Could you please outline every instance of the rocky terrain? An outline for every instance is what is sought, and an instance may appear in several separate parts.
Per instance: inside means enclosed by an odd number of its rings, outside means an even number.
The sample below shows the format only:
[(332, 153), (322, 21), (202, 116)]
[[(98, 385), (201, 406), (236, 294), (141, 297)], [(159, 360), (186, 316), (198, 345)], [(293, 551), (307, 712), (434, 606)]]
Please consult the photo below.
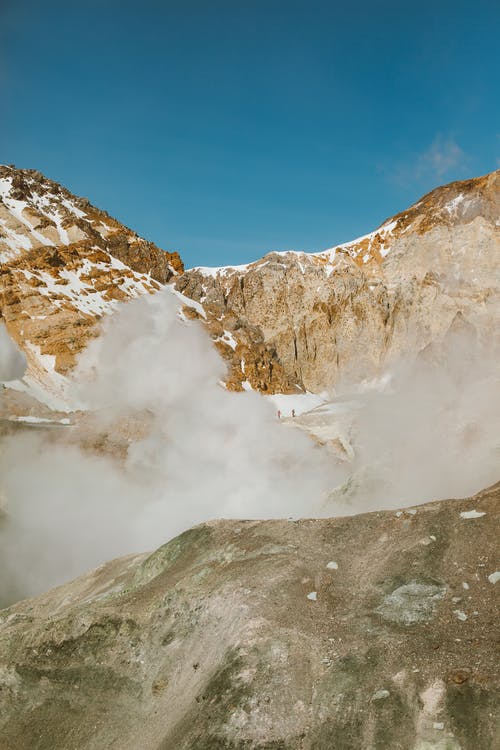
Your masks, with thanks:
[(398, 512), (379, 512), (347, 518), (289, 521), (218, 521), (193, 528), (152, 553), (115, 560), (66, 585), (0, 612), (0, 747), (4, 750), (137, 750), (251, 750), (324, 750), (331, 747), (346, 750), (492, 750), (499, 747), (497, 619), (499, 568), (497, 540), (499, 485), (472, 498), (428, 504)]
[(500, 170), (484, 177), (450, 184), (434, 190), (409, 209), (387, 220), (372, 234), (315, 255), (295, 252), (273, 253), (248, 266), (190, 269), (174, 281), (177, 289), (203, 305), (210, 333), (229, 365), (229, 386), (237, 390), (249, 386), (263, 392), (292, 392), (297, 388), (318, 393), (332, 388), (342, 379), (363, 379), (377, 377), (390, 362), (403, 356), (418, 354), (430, 346), (438, 346), (457, 320), (464, 320), (482, 341), (498, 337), (500, 314), (498, 265), (500, 261)]
[(184, 269), (177, 253), (167, 253), (141, 238), (105, 213), (34, 170), (23, 170), (2, 166), (0, 170), (0, 312), (10, 334), (25, 353), (28, 361), (28, 369), (25, 381), (30, 397), (48, 401), (54, 409), (60, 405), (65, 375), (73, 368), (78, 354), (98, 331), (101, 316), (116, 309), (117, 303), (153, 292)]

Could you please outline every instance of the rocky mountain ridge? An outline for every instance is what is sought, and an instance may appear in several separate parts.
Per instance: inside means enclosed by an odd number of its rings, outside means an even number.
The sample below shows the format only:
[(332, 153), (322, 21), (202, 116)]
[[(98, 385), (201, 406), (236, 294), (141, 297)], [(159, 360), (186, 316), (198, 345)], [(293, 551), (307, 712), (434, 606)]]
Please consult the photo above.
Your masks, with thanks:
[(228, 386), (238, 390), (247, 386), (263, 392), (291, 392), (298, 389), (316, 392), (334, 388), (340, 377), (366, 379), (379, 376), (384, 367), (399, 356), (416, 355), (432, 345), (439, 346), (456, 320), (463, 318), (475, 329), (480, 340), (498, 333), (499, 310), (500, 214), (500, 170), (480, 178), (445, 185), (429, 193), (408, 210), (394, 216), (369, 235), (321, 253), (272, 253), (253, 263), (235, 268), (191, 268), (174, 281), (178, 290), (203, 305), (209, 331), (229, 366)]

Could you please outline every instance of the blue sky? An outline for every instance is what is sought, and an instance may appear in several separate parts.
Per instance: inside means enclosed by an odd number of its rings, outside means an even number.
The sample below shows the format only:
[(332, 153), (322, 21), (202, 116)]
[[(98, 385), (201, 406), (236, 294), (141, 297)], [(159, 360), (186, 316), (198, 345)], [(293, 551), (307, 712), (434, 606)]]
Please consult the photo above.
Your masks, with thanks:
[(223, 0), (87, 0), (76, 4), (67, 0), (0, 0), (0, 162), (38, 169), (90, 200), (165, 249), (178, 249), (188, 266), (246, 263), (273, 249), (318, 250), (363, 234), (437, 185), (489, 172), (500, 166), (500, 7), (496, 0), (371, 1)]

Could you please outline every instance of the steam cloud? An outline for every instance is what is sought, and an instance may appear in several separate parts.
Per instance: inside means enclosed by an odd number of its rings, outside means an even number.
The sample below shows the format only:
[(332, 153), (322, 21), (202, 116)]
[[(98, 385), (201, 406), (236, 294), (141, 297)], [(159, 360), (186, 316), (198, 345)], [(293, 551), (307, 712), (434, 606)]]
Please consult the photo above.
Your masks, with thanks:
[(103, 423), (112, 424), (123, 415), (139, 411), (149, 423), (148, 435), (131, 442), (125, 462), (95, 456), (59, 442), (48, 444), (45, 436), (33, 434), (6, 439), (0, 459), (0, 470), (8, 507), (2, 542), (4, 600), (38, 592), (117, 555), (154, 548), (195, 523), (218, 517), (284, 517), (314, 513), (314, 508), (346, 474), (332, 463), (331, 458), (300, 431), (283, 429), (275, 420), (274, 409), (256, 393), (232, 394), (219, 386), (226, 368), (198, 323), (185, 324), (177, 319), (178, 302), (168, 291), (125, 305), (120, 312), (107, 320), (105, 334), (90, 344), (81, 361), (76, 380), (89, 379), (84, 386), (75, 385), (74, 398), (94, 410)]
[(0, 381), (6, 381), (22, 377), (26, 367), (26, 360), (24, 356), (14, 343), (7, 332), (3, 321), (0, 325)]
[(422, 362), (394, 369), (390, 388), (365, 391), (346, 385), (343, 390), (358, 404), (347, 428), (357, 456), (352, 464), (341, 462), (297, 429), (287, 429), (276, 421), (273, 408), (256, 393), (229, 393), (220, 386), (226, 368), (198, 323), (184, 324), (176, 318), (178, 302), (169, 290), (126, 305), (106, 322), (104, 334), (90, 344), (81, 359), (73, 391), (74, 401), (83, 401), (104, 428), (135, 412), (148, 427), (143, 435), (133, 433), (125, 460), (95, 455), (60, 440), (48, 442), (42, 432), (5, 437), (0, 458), (0, 474), (8, 505), (1, 531), (2, 603), (41, 591), (115, 556), (154, 548), (195, 523), (220, 517), (259, 518), (332, 515), (399, 506), (443, 497), (469, 494), (498, 479), (500, 409), (494, 361), (467, 336), (451, 342), (441, 364)]

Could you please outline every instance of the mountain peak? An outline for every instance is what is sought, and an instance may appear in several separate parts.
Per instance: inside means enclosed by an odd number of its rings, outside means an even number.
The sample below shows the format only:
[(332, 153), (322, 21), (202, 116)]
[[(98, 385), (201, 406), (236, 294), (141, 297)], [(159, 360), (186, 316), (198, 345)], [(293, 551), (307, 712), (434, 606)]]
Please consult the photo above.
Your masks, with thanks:
[(152, 243), (145, 240), (104, 211), (93, 206), (87, 198), (76, 196), (56, 182), (46, 177), (37, 170), (17, 168), (5, 165), (0, 167), (0, 262), (6, 262), (18, 257), (24, 253), (45, 246), (64, 246), (91, 241), (140, 273), (148, 273), (160, 283), (165, 283), (184, 269), (178, 253), (166, 253)]
[(397, 214), (383, 223), (396, 222), (399, 231), (405, 231), (411, 227), (421, 234), (438, 225), (450, 226), (460, 223), (467, 223), (479, 217), (496, 224), (500, 211), (500, 169), (479, 177), (452, 182), (436, 188), (426, 194), (409, 208)]

